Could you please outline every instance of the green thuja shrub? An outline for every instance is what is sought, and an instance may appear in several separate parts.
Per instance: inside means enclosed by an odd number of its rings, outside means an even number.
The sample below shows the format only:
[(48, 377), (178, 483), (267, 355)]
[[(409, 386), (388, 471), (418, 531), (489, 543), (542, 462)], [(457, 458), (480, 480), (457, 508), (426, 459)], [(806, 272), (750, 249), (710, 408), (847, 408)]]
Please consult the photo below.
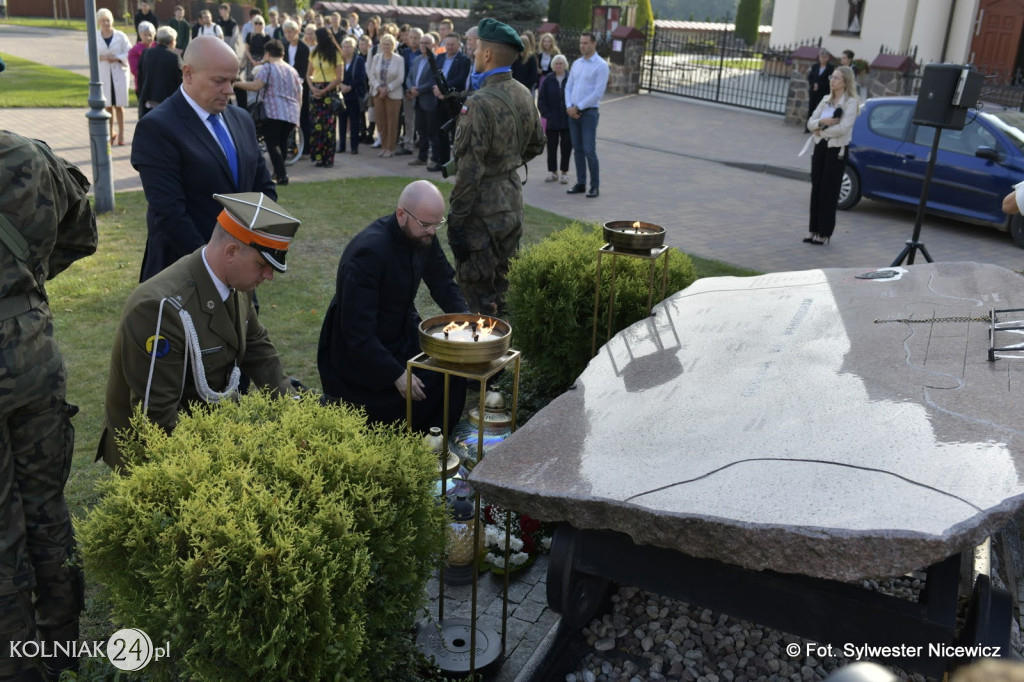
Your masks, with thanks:
[[(525, 249), (511, 262), (508, 293), (509, 319), (513, 329), (513, 345), (522, 352), (524, 360), (524, 388), (528, 395), (541, 387), (555, 397), (568, 388), (585, 368), (590, 358), (594, 317), (594, 303), (597, 251), (604, 243), (601, 227), (584, 227), (575, 223), (537, 244)], [(619, 256), (616, 263), (615, 296), (612, 323), (613, 334), (646, 316), (649, 287), (650, 260)], [(688, 286), (697, 278), (689, 255), (673, 249), (669, 253), (667, 296)], [(608, 328), (608, 304), (613, 259), (606, 254), (602, 259), (601, 303), (598, 313), (598, 349), (605, 341)], [(654, 304), (660, 300), (663, 260), (656, 262)]]
[(393, 429), (366, 427), (363, 412), (342, 406), (321, 406), (314, 396), (295, 400), (258, 393), (183, 417), (171, 434), (136, 414), (136, 434), (128, 439), (129, 473), (105, 481), (101, 500), (77, 527), (87, 571), (107, 588), (117, 623), (145, 630), (155, 642), (171, 641), (171, 657), (146, 667), (156, 677), (207, 680), (300, 679), (389, 679), (399, 651), (408, 653), (407, 632), (425, 597), (425, 586), (444, 544), (444, 512), (433, 496), (437, 462), (420, 438)]

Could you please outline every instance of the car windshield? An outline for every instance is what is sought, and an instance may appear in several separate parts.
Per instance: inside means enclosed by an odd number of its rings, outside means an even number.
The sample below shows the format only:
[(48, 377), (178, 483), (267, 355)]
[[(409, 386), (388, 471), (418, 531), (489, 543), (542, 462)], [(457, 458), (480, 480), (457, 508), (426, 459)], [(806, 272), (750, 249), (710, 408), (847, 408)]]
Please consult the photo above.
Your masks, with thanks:
[(982, 111), (979, 115), (983, 117), (994, 126), (1004, 132), (1020, 150), (1024, 151), (1024, 112), (1009, 110), (989, 113)]

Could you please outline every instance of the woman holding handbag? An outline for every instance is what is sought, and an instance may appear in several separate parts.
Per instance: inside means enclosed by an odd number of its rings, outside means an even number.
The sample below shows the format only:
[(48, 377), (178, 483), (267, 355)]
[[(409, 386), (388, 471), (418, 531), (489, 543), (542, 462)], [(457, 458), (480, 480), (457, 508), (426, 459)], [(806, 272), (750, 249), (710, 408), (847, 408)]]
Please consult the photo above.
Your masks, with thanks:
[(335, 141), (335, 128), (334, 99), (339, 97), (338, 89), (343, 79), (343, 64), (332, 34), (325, 28), (316, 29), (317, 47), (310, 56), (307, 77), (310, 95), (310, 151), (311, 159), (317, 167), (333, 167), (336, 146)]
[(802, 241), (816, 245), (827, 244), (834, 231), (838, 199), (846, 160), (846, 152), (852, 137), (853, 126), (859, 111), (859, 102), (854, 74), (850, 67), (841, 66), (834, 71), (829, 79), (830, 96), (819, 101), (808, 122), (808, 130), (813, 133), (813, 150), (811, 170), (812, 188), (810, 206), (809, 235)]
[(265, 61), (254, 69), (252, 81), (236, 83), (236, 87), (257, 92), (258, 107), (262, 103), (265, 119), (260, 126), (273, 167), (275, 183), (286, 186), (289, 182), (284, 161), (293, 130), (299, 121), (302, 96), (302, 82), (296, 70), (284, 61), (284, 46), (280, 41), (272, 39), (264, 45)]

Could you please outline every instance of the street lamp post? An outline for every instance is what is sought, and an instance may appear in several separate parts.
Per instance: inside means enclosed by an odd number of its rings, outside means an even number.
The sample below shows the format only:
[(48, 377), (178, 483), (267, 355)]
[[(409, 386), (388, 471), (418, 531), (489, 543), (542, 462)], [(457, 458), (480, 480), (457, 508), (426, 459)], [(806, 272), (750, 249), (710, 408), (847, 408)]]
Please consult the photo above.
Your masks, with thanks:
[(86, 116), (89, 122), (90, 145), (93, 175), (93, 187), (95, 199), (95, 210), (100, 213), (115, 209), (113, 189), (110, 142), (107, 131), (111, 114), (105, 110), (106, 102), (100, 82), (97, 49), (96, 9), (94, 0), (86, 0), (85, 4), (87, 25), (90, 71), (90, 81), (88, 102), (90, 109)]

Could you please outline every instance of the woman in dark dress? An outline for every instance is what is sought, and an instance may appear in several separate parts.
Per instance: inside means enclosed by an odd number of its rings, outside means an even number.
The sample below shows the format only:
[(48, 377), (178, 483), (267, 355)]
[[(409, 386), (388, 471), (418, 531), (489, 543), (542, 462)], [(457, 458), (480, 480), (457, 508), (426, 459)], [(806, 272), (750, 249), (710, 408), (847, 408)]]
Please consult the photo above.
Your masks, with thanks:
[(828, 50), (821, 48), (818, 57), (818, 62), (810, 68), (807, 78), (809, 86), (809, 97), (808, 118), (813, 113), (818, 104), (830, 91), (829, 81), (834, 69), (831, 63), (831, 55)]
[(529, 35), (523, 34), (520, 38), (525, 48), (520, 57), (512, 63), (511, 70), (513, 78), (529, 89), (531, 93), (535, 92), (539, 76), (538, 63), (537, 58), (532, 40)]

